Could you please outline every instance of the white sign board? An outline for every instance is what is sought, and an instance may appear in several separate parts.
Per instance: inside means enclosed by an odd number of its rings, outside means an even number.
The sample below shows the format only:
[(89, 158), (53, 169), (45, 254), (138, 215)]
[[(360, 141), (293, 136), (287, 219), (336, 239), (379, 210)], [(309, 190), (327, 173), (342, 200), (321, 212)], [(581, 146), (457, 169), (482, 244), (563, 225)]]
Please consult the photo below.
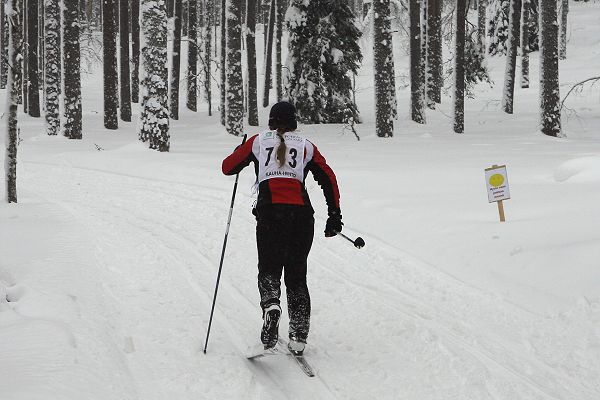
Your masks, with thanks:
[(510, 194), (506, 166), (494, 166), (485, 170), (485, 176), (487, 188), (488, 200), (490, 203), (510, 199)]

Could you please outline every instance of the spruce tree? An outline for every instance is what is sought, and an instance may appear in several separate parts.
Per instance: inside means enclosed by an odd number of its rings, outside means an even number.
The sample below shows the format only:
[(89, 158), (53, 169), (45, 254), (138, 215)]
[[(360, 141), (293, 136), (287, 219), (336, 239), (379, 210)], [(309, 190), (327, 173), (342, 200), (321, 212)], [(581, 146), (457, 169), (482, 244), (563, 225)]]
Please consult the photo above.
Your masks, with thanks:
[(208, 107), (208, 115), (212, 117), (212, 92), (211, 88), (212, 80), (211, 68), (212, 58), (212, 30), (214, 25), (215, 9), (215, 4), (214, 0), (206, 0), (205, 11), (205, 42), (204, 40), (205, 50), (203, 66), (204, 70), (204, 92)]
[(7, 96), (7, 108), (8, 114), (6, 120), (6, 137), (5, 141), (6, 149), (5, 163), (6, 185), (6, 199), (8, 203), (17, 203), (17, 162), (18, 140), (18, 120), (17, 116), (18, 104), (17, 99), (21, 90), (16, 83), (15, 78), (19, 69), (19, 61), (21, 57), (19, 14), (22, 4), (20, 0), (5, 0), (10, 2), (10, 12), (6, 15), (9, 28), (7, 45), (8, 49), (8, 59), (7, 63), (13, 66), (7, 72), (7, 89), (9, 92)]
[(529, 9), (531, 0), (523, 0), (522, 9), (521, 37), (521, 88), (529, 88), (529, 54), (530, 50), (529, 41), (529, 24), (530, 14)]
[(422, 60), (425, 54), (422, 54), (421, 38), (421, 28), (420, 7), (419, 0), (410, 0), (409, 6), (410, 20), (410, 68), (411, 102), (411, 119), (418, 123), (425, 123), (425, 101), (424, 97), (425, 91), (425, 87), (424, 70)]
[(242, 134), (243, 128), (243, 87), (242, 64), (241, 34), (242, 26), (241, 0), (228, 0), (227, 15), (227, 58), (226, 97), (226, 128), (228, 133), (238, 136)]
[(188, 56), (187, 79), (187, 100), (186, 105), (189, 110), (193, 111), (197, 111), (197, 58), (198, 54), (197, 39), (197, 0), (188, 0)]
[(521, 19), (521, 0), (511, 0), (510, 15), (509, 34), (506, 65), (505, 72), (504, 92), (503, 93), (502, 105), (505, 112), (509, 114), (513, 114), (514, 92), (516, 69), (517, 50), (519, 42)]
[(38, 16), (39, 6), (38, 0), (28, 0), (27, 5), (27, 53), (28, 69), (27, 102), (27, 111), (30, 116), (35, 117), (40, 117), (39, 77), (38, 62), (38, 55), (39, 37), (38, 26), (39, 20)]
[(557, 5), (556, 1), (542, 1), (540, 12), (540, 61), (541, 65), (540, 70), (540, 110), (541, 130), (544, 134), (557, 137), (561, 135), (561, 123), (559, 85), (559, 74), (558, 61), (559, 57), (557, 11)]
[(306, 2), (302, 0), (293, 0), (288, 11), (287, 21), (290, 34), (289, 41), (288, 67), (290, 75), (287, 90), (289, 99), (296, 107), (299, 121), (306, 123), (345, 123), (351, 119), (355, 121), (359, 120), (358, 110), (352, 99), (352, 83), (350, 74), (357, 72), (362, 56), (358, 44), (358, 40), (361, 34), (355, 24), (355, 15), (345, 0), (325, 0)]
[(247, 89), (248, 124), (252, 126), (259, 126), (258, 116), (257, 95), (257, 70), (255, 38), (256, 26), (256, 14), (257, 4), (256, 0), (247, 0), (246, 23), (247, 32), (246, 35), (247, 61), (248, 91)]
[(169, 97), (170, 101), (170, 115), (172, 119), (177, 120), (179, 119), (179, 95), (180, 67), (181, 39), (182, 17), (182, 0), (175, 0), (173, 18), (174, 18), (173, 29), (173, 46), (172, 59), (171, 78), (170, 93)]
[(0, 0), (0, 89), (5, 89), (7, 84), (8, 70), (8, 57), (9, 46), (8, 42), (9, 38), (8, 25), (8, 20), (5, 14), (5, 0)]
[(129, 34), (129, 0), (119, 0), (119, 28), (120, 50), (120, 116), (123, 121), (130, 122), (132, 113), (131, 106), (131, 91), (130, 68)]
[[(442, 55), (442, 39), (441, 22), (442, 0), (428, 0), (427, 31), (428, 35), (427, 52), (427, 98), (433, 103), (441, 103), (441, 90), (443, 86), (443, 72), (442, 68), (443, 64)], [(483, 1), (483, 0), (480, 0), (480, 8)]]
[(117, 54), (116, 44), (118, 7), (117, 0), (103, 0), (103, 68), (104, 90), (104, 127), (107, 129), (118, 129), (118, 124), (117, 111), (119, 98), (118, 89)]
[(140, 36), (139, 13), (140, 0), (131, 0), (131, 27), (132, 47), (131, 64), (132, 62), (131, 75), (131, 93), (132, 103), (139, 103), (139, 75), (140, 53)]
[(456, 0), (455, 19), (456, 32), (455, 43), (454, 68), (454, 115), (453, 124), (455, 133), (464, 133), (464, 105), (465, 83), (465, 35), (466, 13), (467, 9), (466, 0)]

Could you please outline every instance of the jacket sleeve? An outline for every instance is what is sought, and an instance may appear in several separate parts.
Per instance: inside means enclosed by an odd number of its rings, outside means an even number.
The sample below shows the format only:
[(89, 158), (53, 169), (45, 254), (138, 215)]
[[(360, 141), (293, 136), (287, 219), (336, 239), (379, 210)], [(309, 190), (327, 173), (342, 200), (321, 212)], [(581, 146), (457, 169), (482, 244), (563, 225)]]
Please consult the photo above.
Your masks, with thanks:
[(237, 147), (234, 152), (224, 159), (222, 163), (222, 172), (226, 175), (234, 175), (238, 173), (250, 163), (257, 159), (253, 153), (253, 145), (257, 135), (255, 135), (250, 138), (243, 144)]
[(322, 189), (325, 197), (328, 208), (328, 214), (336, 213), (340, 214), (340, 195), (336, 177), (333, 171), (319, 151), (313, 143), (313, 155), (311, 160), (307, 164), (308, 169), (311, 171), (315, 179)]

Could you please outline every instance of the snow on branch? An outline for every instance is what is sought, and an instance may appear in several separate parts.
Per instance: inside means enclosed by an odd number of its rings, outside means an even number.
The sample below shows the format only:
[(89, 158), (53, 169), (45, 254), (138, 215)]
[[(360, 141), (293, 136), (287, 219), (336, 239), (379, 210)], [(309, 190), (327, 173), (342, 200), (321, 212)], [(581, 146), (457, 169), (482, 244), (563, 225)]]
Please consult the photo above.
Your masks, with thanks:
[(591, 77), (579, 82), (572, 86), (563, 99), (562, 98), (560, 109), (562, 110), (564, 106), (564, 104), (569, 95), (575, 90), (581, 90), (585, 84), (586, 83), (592, 81), (593, 81), (592, 86), (597, 82), (600, 81), (600, 76), (595, 76), (597, 77)]

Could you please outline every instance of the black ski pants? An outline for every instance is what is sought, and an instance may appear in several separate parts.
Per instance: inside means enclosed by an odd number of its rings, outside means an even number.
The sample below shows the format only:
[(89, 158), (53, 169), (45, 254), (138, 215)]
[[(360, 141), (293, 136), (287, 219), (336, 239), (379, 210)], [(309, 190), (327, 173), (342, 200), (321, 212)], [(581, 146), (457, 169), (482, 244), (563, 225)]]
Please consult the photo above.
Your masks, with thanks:
[(286, 287), (289, 319), (289, 337), (297, 340), (306, 341), (309, 332), (311, 305), (306, 277), (307, 273), (307, 258), (311, 248), (314, 234), (314, 220), (312, 207), (278, 204), (262, 206), (258, 211), (256, 228), (258, 255), (258, 286), (263, 310), (272, 304), (280, 304), (282, 270)]

